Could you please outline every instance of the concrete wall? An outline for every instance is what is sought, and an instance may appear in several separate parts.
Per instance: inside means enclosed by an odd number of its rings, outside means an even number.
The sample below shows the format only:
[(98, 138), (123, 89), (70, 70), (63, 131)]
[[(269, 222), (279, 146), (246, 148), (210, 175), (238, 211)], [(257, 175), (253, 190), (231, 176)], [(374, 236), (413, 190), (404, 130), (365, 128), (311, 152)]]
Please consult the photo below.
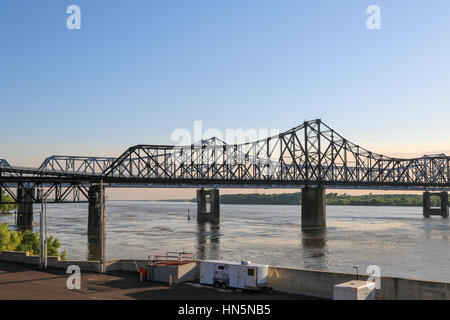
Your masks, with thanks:
[(178, 278), (177, 283), (179, 283), (188, 281), (192, 281), (196, 280), (197, 270), (197, 263), (195, 262), (190, 262), (192, 263), (187, 263), (183, 265), (180, 265), (178, 269)]
[[(308, 270), (277, 267), (269, 267), (269, 286), (277, 290), (314, 296), (332, 299), (334, 285), (356, 279), (355, 274), (337, 272)], [(425, 281), (381, 276), (381, 289), (376, 290), (375, 298), (378, 300), (407, 300), (440, 299), (450, 299), (450, 282), (443, 282)], [(368, 275), (360, 275), (360, 280), (366, 280)]]
[(33, 256), (28, 254), (30, 253), (26, 252), (5, 251), (2, 251), (0, 255), (0, 261), (14, 262), (16, 263), (31, 264), (38, 265), (39, 263), (39, 256)]
[[(65, 269), (71, 265), (79, 265), (81, 272), (99, 272), (99, 261), (88, 261), (66, 260), (60, 260), (60, 258), (56, 256), (47, 256), (47, 265), (50, 267)], [(0, 255), (0, 261), (4, 261), (18, 263), (26, 264), (39, 265), (39, 256), (35, 256), (31, 255), (27, 252), (13, 251), (3, 251)]]

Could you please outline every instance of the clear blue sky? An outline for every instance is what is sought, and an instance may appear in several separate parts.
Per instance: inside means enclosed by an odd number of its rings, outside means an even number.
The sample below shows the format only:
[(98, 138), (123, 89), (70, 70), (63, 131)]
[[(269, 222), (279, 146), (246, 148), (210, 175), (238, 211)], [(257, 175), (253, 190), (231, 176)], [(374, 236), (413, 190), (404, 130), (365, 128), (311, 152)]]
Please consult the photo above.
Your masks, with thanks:
[[(352, 141), (381, 153), (400, 154), (445, 151), (450, 153), (450, 18), (450, 0), (416, 1), (347, 0), (343, 1), (256, 0), (64, 1), (1, 0), (0, 5), (0, 147), (0, 156), (15, 164), (38, 165), (44, 157), (53, 154), (68, 154), (117, 156), (129, 146), (138, 143), (170, 143), (170, 134), (177, 128), (193, 129), (193, 120), (202, 120), (206, 128), (262, 128), (286, 130), (308, 119), (320, 118)], [(381, 7), (382, 30), (366, 29), (366, 9), (371, 3)], [(68, 30), (66, 8), (73, 3), (81, 7), (82, 30)]]

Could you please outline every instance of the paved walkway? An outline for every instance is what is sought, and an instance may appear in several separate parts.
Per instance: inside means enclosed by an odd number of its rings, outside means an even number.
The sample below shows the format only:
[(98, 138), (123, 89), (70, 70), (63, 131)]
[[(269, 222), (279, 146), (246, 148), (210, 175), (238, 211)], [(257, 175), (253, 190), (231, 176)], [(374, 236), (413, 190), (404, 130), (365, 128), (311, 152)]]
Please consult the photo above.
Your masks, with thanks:
[(308, 297), (278, 292), (237, 292), (233, 290), (221, 290), (199, 287), (186, 284), (170, 287), (164, 284), (145, 281), (140, 283), (138, 273), (128, 272), (111, 272), (107, 274), (85, 273), (81, 275), (81, 290), (67, 290), (66, 282), (69, 275), (64, 270), (56, 269), (50, 269), (46, 272), (40, 272), (36, 266), (23, 265), (4, 262), (0, 262), (0, 299), (30, 299), (87, 300), (96, 299), (100, 300), (123, 299), (146, 299), (167, 300), (178, 299), (182, 300), (233, 299), (252, 299), (260, 300), (271, 299), (276, 300), (309, 299)]

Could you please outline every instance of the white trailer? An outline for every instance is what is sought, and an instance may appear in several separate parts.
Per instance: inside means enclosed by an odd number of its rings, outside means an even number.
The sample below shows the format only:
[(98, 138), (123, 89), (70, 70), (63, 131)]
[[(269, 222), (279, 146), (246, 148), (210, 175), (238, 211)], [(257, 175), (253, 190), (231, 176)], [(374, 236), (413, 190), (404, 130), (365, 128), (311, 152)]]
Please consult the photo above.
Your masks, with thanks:
[(203, 284), (213, 285), (216, 287), (229, 288), (227, 287), (246, 289), (260, 289), (268, 287), (268, 265), (260, 264), (253, 264), (248, 261), (237, 262), (217, 260), (208, 260), (200, 262), (200, 283)]

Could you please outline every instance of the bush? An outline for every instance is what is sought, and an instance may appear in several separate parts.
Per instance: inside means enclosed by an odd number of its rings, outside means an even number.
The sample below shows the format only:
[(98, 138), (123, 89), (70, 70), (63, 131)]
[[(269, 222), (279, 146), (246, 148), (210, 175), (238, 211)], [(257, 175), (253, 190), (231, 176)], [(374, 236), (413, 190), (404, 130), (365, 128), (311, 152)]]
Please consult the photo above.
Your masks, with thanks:
[[(17, 232), (9, 229), (8, 223), (3, 223), (5, 224), (0, 225), (0, 251), (26, 251), (33, 255), (39, 255), (40, 251), (40, 236), (38, 232), (33, 233), (30, 229), (22, 232)], [(60, 256), (61, 260), (66, 260), (66, 251), (58, 252), (61, 246), (60, 242), (56, 237), (50, 236), (47, 240), (47, 252), (48, 256)]]
[(66, 260), (66, 251), (64, 250), (60, 253), (59, 254), (58, 250), (61, 246), (61, 245), (60, 241), (56, 238), (52, 236), (49, 236), (47, 240), (48, 256), (60, 256), (62, 260)]
[(40, 249), (40, 242), (39, 233), (34, 233), (30, 230), (25, 230), (27, 231), (21, 232), (21, 242), (20, 244), (15, 251), (28, 251), (30, 254), (35, 255), (39, 255)]
[(9, 229), (7, 223), (5, 223), (0, 225), (0, 250), (3, 251), (15, 251), (20, 244), (21, 243), (21, 239), (19, 234)]

